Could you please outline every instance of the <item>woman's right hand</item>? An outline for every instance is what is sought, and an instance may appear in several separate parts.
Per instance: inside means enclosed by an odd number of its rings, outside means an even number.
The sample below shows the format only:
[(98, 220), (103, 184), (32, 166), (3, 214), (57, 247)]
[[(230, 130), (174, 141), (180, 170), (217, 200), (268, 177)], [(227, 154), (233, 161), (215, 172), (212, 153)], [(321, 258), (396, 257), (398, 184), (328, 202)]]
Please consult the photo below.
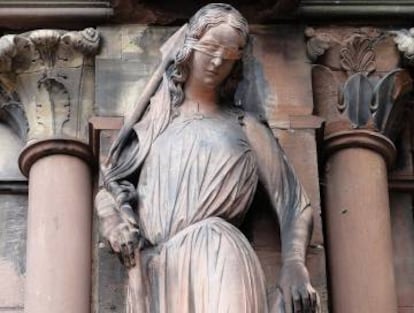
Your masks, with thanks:
[(134, 267), (136, 263), (135, 259), (135, 255), (134, 251), (136, 247), (141, 248), (143, 242), (140, 236), (139, 229), (127, 222), (121, 222), (111, 230), (107, 238), (113, 251), (118, 254), (122, 263), (128, 268)]

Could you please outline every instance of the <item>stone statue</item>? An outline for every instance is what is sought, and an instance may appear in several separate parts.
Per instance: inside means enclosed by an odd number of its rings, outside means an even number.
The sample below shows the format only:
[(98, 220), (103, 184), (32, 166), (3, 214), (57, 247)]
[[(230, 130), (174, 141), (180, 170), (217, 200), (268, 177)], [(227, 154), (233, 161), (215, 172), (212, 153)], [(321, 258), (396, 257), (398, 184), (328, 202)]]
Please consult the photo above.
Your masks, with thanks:
[[(160, 67), (151, 79), (129, 121), (124, 126), (111, 149), (107, 164), (103, 167), (104, 185), (96, 197), (96, 204), (101, 223), (101, 231), (128, 270), (127, 313), (228, 313), (319, 312), (319, 297), (311, 285), (305, 263), (306, 248), (310, 238), (312, 226), (312, 210), (307, 197), (276, 139), (265, 123), (233, 104), (236, 87), (242, 77), (243, 55), (249, 38), (247, 21), (232, 6), (218, 3), (208, 5), (199, 10), (185, 26), (174, 35), (170, 47), (178, 49), (178, 53), (166, 52)], [(248, 241), (238, 228), (248, 209), (259, 181), (267, 189), (280, 224), (283, 263), (278, 281), (276, 300), (268, 303), (262, 269), (258, 259)]]

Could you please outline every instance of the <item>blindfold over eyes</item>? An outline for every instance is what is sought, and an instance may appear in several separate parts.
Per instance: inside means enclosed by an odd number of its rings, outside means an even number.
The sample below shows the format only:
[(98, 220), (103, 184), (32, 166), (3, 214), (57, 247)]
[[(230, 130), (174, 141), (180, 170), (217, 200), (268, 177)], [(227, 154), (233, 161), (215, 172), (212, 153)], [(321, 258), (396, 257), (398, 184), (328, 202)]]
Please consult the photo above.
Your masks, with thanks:
[(223, 59), (230, 60), (237, 60), (241, 59), (243, 52), (242, 48), (237, 47), (225, 46), (215, 43), (202, 43), (198, 42), (191, 45), (193, 49), (210, 56), (213, 57), (219, 57)]

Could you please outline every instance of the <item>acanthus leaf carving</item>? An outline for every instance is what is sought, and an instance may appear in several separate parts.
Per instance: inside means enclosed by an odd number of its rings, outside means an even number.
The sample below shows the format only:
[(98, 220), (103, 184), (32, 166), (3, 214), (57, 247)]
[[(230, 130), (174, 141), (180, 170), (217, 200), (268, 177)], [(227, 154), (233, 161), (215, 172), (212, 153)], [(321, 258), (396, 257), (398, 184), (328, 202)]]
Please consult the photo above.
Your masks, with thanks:
[(30, 33), (29, 38), (34, 45), (36, 49), (39, 53), (40, 58), (44, 63), (46, 67), (50, 68), (54, 66), (56, 61), (56, 51), (58, 47), (60, 41), (60, 37), (61, 37), (59, 32), (55, 30), (38, 30)]
[(305, 35), (309, 38), (307, 42), (307, 55), (309, 59), (313, 62), (314, 62), (321, 56), (325, 53), (325, 51), (329, 49), (332, 41), (336, 41), (327, 33), (322, 33), (324, 32), (317, 34), (316, 31), (312, 27), (308, 27), (305, 31)]
[(76, 32), (69, 32), (62, 36), (62, 41), (73, 46), (77, 50), (86, 55), (96, 54), (99, 47), (100, 42), (99, 37), (99, 33), (93, 28), (88, 28), (84, 30)]
[[(340, 70), (341, 63), (345, 62), (342, 69), (348, 68), (353, 69), (363, 68), (365, 70), (358, 70), (348, 74), (351, 75), (359, 71), (371, 71), (375, 61), (374, 49), (376, 44), (386, 38), (387, 36), (384, 32), (378, 29), (370, 27), (363, 27), (359, 28), (351, 27), (343, 27), (339, 28), (335, 27), (321, 27), (319, 28), (307, 27), (304, 34), (307, 38), (307, 52), (308, 56), (312, 62), (316, 62), (320, 56), (324, 55), (329, 51), (334, 52), (328, 58), (331, 64), (323, 64), (335, 70)], [(344, 53), (344, 58), (340, 55)], [(326, 63), (326, 59), (321, 62)], [(338, 54), (338, 49), (340, 53)]]
[(34, 66), (39, 58), (39, 53), (35, 48), (33, 42), (28, 38), (23, 36), (15, 35), (14, 40), (16, 51), (16, 53), (12, 61), (12, 72), (17, 74), (18, 73), (23, 72), (29, 69)]
[(63, 126), (70, 118), (70, 98), (67, 90), (64, 85), (54, 78), (48, 78), (46, 77), (39, 81), (38, 85), (39, 91), (38, 96), (36, 99), (36, 113), (37, 123), (42, 126), (44, 130), (52, 135), (62, 136)]
[(18, 93), (21, 98), (23, 107), (28, 118), (30, 129), (27, 140), (36, 140), (49, 137), (65, 137), (78, 138), (87, 142), (88, 135), (82, 119), (91, 114), (93, 99), (93, 89), (90, 88), (91, 84), (85, 83), (85, 79), (90, 80), (93, 74), (93, 55), (98, 53), (100, 38), (99, 34), (94, 28), (88, 28), (82, 31), (46, 30), (37, 30), (15, 35), (8, 35), (0, 38), (0, 81), (7, 89)]
[(365, 75), (361, 73), (357, 73), (348, 78), (344, 85), (343, 96), (343, 104), (337, 109), (350, 120), (354, 128), (372, 128), (384, 134), (389, 138), (393, 139), (398, 131), (398, 120), (403, 118), (403, 112), (406, 107), (401, 100), (411, 92), (412, 88), (412, 80), (407, 71), (400, 69), (396, 69), (391, 71), (378, 81), (374, 78), (369, 78)]
[(16, 52), (16, 48), (13, 35), (6, 35), (0, 38), (0, 72), (7, 72), (11, 71), (12, 63), (12, 58), (15, 56)]
[(402, 120), (404, 117), (404, 113), (407, 108), (403, 103), (403, 100), (408, 96), (412, 89), (413, 82), (408, 72), (402, 69), (397, 69), (392, 71), (383, 77), (377, 84), (374, 90), (373, 104), (372, 107), (374, 111), (373, 114), (373, 118), (376, 128), (386, 135), (391, 139), (395, 139), (399, 131), (399, 125), (402, 125)]
[(373, 92), (373, 88), (369, 80), (366, 76), (361, 73), (356, 73), (349, 78), (346, 82), (344, 86), (343, 99), (343, 113), (346, 114), (349, 119), (355, 128), (361, 127), (367, 124), (371, 116), (368, 104), (370, 103), (372, 98)]
[[(331, 114), (326, 117), (325, 134), (329, 135), (333, 132), (358, 128), (380, 132), (392, 140), (402, 124), (398, 120), (404, 117), (402, 112), (406, 109), (407, 101), (403, 101), (413, 88), (411, 79), (407, 71), (396, 68), (401, 64), (401, 60), (393, 42), (397, 43), (398, 47), (408, 59), (414, 61), (414, 29), (390, 32), (375, 28), (335, 27), (322, 27), (310, 32), (308, 44), (308, 54), (310, 46), (316, 53), (324, 53), (324, 58), (315, 58), (319, 66), (325, 67), (331, 71), (330, 76), (338, 79), (325, 79), (323, 86), (318, 87), (323, 91), (314, 95), (316, 107), (326, 103), (326, 89), (332, 90), (336, 87), (340, 90), (338, 103), (334, 105), (330, 102), (341, 117)], [(314, 48), (315, 43), (319, 43), (321, 48), (328, 48), (326, 50)], [(313, 76), (313, 83), (318, 82), (319, 78)], [(333, 111), (323, 107), (324, 112)], [(324, 42), (330, 43), (324, 46)]]
[(370, 39), (362, 37), (355, 37), (352, 41), (348, 42), (347, 46), (340, 50), (340, 63), (343, 69), (350, 75), (357, 73), (363, 73), (367, 75), (376, 70), (376, 66), (375, 61), (375, 54), (372, 47), (373, 43)]
[(10, 126), (13, 131), (23, 140), (25, 140), (27, 136), (29, 130), (29, 126), (26, 114), (23, 106), (18, 96), (15, 92), (9, 92), (5, 89), (1, 87), (3, 86), (0, 83), (0, 120), (1, 120)]

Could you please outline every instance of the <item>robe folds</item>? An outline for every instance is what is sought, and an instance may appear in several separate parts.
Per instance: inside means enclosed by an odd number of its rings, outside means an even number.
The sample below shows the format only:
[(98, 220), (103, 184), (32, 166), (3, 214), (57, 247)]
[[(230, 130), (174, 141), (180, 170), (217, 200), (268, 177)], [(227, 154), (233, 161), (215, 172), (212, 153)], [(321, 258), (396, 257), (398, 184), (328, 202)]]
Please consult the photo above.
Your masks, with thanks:
[[(162, 83), (141, 120), (133, 128), (129, 144), (125, 147), (119, 157), (105, 172), (105, 186), (97, 196), (97, 210), (102, 222), (118, 215), (120, 223), (129, 220), (109, 191), (111, 182), (129, 185), (136, 189), (138, 202), (132, 227), (137, 226), (148, 244), (140, 253), (139, 270), (130, 271), (126, 303), (127, 313), (268, 313), (264, 275), (259, 261), (249, 242), (237, 227), (241, 224), (255, 193), (259, 178), (269, 193), (281, 230), (288, 229), (305, 208), (309, 206), (309, 201), (278, 143), (269, 129), (257, 120), (237, 109), (224, 106), (214, 114), (206, 117), (198, 112), (177, 115), (172, 107), (167, 80), (165, 76)], [(144, 301), (135, 291), (140, 290), (143, 283), (146, 295)], [(135, 174), (139, 174), (134, 183), (126, 180)], [(110, 228), (105, 236), (109, 239)]]
[(148, 313), (267, 313), (267, 307), (264, 279), (259, 260), (245, 237), (236, 227), (242, 220), (250, 204), (256, 188), (258, 177), (255, 158), (243, 131), (234, 114), (224, 112), (222, 116), (214, 117), (205, 117), (199, 114), (192, 116), (180, 116), (174, 119), (154, 142), (141, 170), (138, 185), (138, 224), (142, 234), (153, 248), (144, 249), (141, 253), (144, 281), (147, 281)]

